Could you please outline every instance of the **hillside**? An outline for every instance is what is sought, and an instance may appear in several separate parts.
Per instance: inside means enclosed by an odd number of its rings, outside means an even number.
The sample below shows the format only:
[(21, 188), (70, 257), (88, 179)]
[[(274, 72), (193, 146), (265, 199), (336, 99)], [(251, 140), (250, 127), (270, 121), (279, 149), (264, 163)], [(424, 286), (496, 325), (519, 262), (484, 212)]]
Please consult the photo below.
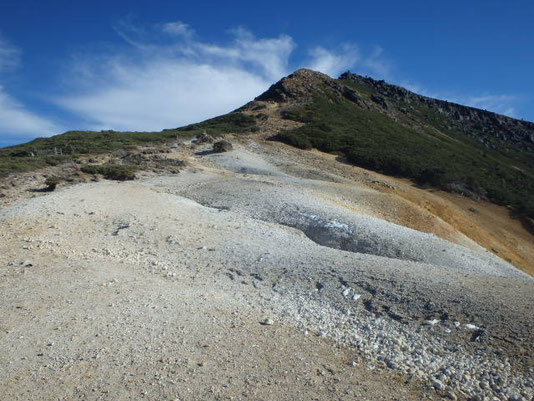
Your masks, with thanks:
[[(395, 87), (349, 74), (339, 81), (313, 71), (299, 70), (235, 112), (189, 126), (156, 132), (71, 132), (0, 150), (0, 348), (0, 400), (63, 399), (229, 400), (372, 399), (419, 401), (444, 399), (525, 401), (534, 398), (534, 278), (534, 238), (525, 225), (528, 211), (521, 203), (505, 208), (491, 191), (508, 189), (512, 184), (502, 180), (492, 185), (484, 176), (491, 160), (499, 174), (530, 184), (527, 167), (531, 156), (528, 140), (509, 141), (487, 131), (489, 145), (472, 138), (451, 122), (451, 132), (416, 114), (421, 100), (414, 94), (405, 95), (406, 113), (386, 93)], [(531, 195), (529, 187), (514, 189), (513, 196)], [(516, 177), (513, 166), (524, 170)]]
[[(279, 132), (274, 138), (303, 149), (314, 148), (339, 155), (352, 164), (391, 175), (409, 178), (422, 185), (426, 185), (505, 205), (512, 205), (519, 214), (534, 217), (534, 124), (489, 112), (421, 96), (399, 87), (346, 72), (338, 80), (307, 70), (300, 70), (270, 87), (268, 91), (255, 99), (260, 102), (276, 102), (281, 104), (283, 118), (299, 122), (301, 126)], [(251, 103), (248, 108), (259, 107)]]
[(420, 184), (455, 192), (478, 199), (486, 199), (500, 205), (511, 205), (519, 216), (534, 218), (534, 123), (518, 120), (490, 112), (418, 95), (403, 88), (347, 72), (336, 79), (308, 70), (300, 70), (274, 84), (270, 89), (242, 108), (233, 113), (187, 127), (154, 132), (86, 132), (74, 131), (50, 138), (38, 139), (28, 143), (0, 150), (0, 175), (43, 167), (74, 159), (78, 155), (97, 154), (149, 143), (165, 143), (181, 137), (191, 137), (206, 130), (213, 134), (257, 132), (268, 116), (261, 112), (265, 102), (277, 102), (281, 118), (299, 123), (289, 129), (274, 130), (273, 138), (303, 149), (315, 148), (322, 151), (337, 154), (350, 163), (382, 173), (411, 179)]

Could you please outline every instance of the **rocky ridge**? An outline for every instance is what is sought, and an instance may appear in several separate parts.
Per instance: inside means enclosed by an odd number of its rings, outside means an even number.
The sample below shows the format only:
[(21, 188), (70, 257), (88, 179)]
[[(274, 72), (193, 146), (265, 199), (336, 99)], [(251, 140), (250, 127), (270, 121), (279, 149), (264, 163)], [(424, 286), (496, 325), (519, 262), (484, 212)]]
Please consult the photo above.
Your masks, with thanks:
[[(382, 80), (377, 80), (349, 72), (344, 73), (336, 80), (324, 74), (305, 69), (301, 69), (277, 82), (254, 100), (261, 101), (268, 101), (303, 104), (313, 101), (315, 91), (321, 92), (324, 88), (333, 95), (339, 98), (344, 97), (364, 109), (376, 109), (394, 118), (398, 122), (402, 121), (397, 117), (404, 116), (412, 117), (414, 121), (422, 119), (413, 113), (415, 107), (422, 105), (446, 118), (445, 125), (447, 129), (460, 131), (479, 142), (489, 149), (498, 149), (503, 143), (520, 151), (534, 152), (534, 123), (509, 117), (488, 111), (462, 105), (417, 94), (399, 86), (390, 84)], [(347, 81), (368, 89), (373, 93), (368, 96), (363, 96), (358, 90), (346, 85)]]
[(462, 105), (417, 94), (399, 86), (389, 84), (382, 80), (377, 80), (348, 72), (345, 72), (338, 79), (350, 81), (370, 88), (377, 93), (371, 96), (371, 100), (384, 110), (393, 110), (397, 113), (401, 113), (405, 115), (410, 115), (414, 105), (423, 105), (447, 118), (447, 128), (459, 130), (468, 136), (474, 138), (490, 149), (496, 149), (498, 145), (491, 140), (494, 139), (505, 142), (521, 151), (534, 152), (534, 123), (509, 117), (481, 109)]

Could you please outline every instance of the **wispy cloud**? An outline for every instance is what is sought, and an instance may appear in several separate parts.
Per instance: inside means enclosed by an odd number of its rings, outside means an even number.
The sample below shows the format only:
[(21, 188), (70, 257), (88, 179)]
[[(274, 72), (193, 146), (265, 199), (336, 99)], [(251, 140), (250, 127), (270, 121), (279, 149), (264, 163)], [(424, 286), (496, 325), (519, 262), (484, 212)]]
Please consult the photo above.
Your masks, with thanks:
[(18, 66), (20, 58), (20, 50), (0, 35), (0, 73), (4, 71), (12, 69)]
[(354, 44), (346, 44), (330, 50), (320, 46), (314, 48), (309, 52), (310, 58), (305, 65), (305, 67), (322, 72), (332, 77), (336, 77), (347, 70), (355, 68), (357, 73), (366, 75), (370, 75), (378, 79), (387, 79), (391, 77), (392, 63), (384, 57), (384, 50), (380, 47), (375, 47), (369, 54), (365, 54)]
[(6, 39), (0, 36), (0, 145), (9, 137), (11, 142), (15, 138), (29, 138), (54, 134), (59, 132), (59, 126), (31, 111), (13, 96), (9, 94), (5, 88), (1, 83), (6, 72), (16, 69), (20, 63), (21, 51)]
[(388, 80), (392, 78), (393, 63), (385, 57), (385, 53), (383, 48), (379, 46), (375, 46), (375, 47), (369, 56), (365, 57), (362, 61), (362, 68), (364, 71), (369, 73), (377, 79), (383, 79)]
[[(134, 129), (138, 130), (159, 129), (183, 125), (230, 111), (244, 104), (268, 88), (271, 84), (299, 67), (307, 67), (334, 76), (357, 65), (367, 72), (383, 75), (389, 70), (381, 51), (378, 47), (371, 55), (363, 56), (354, 44), (346, 44), (335, 49), (317, 47), (310, 49), (308, 61), (292, 65), (290, 58), (297, 45), (288, 34), (270, 38), (258, 38), (244, 28), (231, 29), (227, 42), (203, 42), (191, 26), (181, 21), (177, 21), (145, 26), (135, 24), (128, 20), (123, 20), (114, 28), (130, 47), (105, 56), (99, 55), (96, 59), (90, 54), (73, 63), (66, 75), (70, 83), (69, 94), (58, 97), (56, 103), (81, 117), (92, 128)], [(83, 82), (92, 82), (89, 87)]]
[[(118, 28), (122, 37), (131, 45), (131, 49), (92, 60), (90, 55), (73, 63), (69, 70), (70, 94), (58, 97), (56, 103), (80, 116), (92, 128), (108, 128), (130, 130), (154, 130), (178, 126), (228, 112), (240, 106), (265, 90), (270, 84), (288, 73), (288, 59), (295, 45), (290, 37), (282, 35), (276, 38), (256, 38), (249, 32), (243, 29), (234, 30), (230, 42), (224, 45), (204, 42), (195, 39), (192, 28), (180, 21), (158, 25), (152, 29), (137, 28), (124, 23)], [(171, 34), (170, 38), (155, 37), (157, 28), (160, 34)], [(92, 82), (88, 86), (83, 82)]]
[(311, 69), (322, 72), (333, 77), (337, 77), (341, 73), (346, 71), (356, 65), (361, 59), (360, 53), (358, 49), (355, 45), (350, 45), (346, 44), (337, 50), (329, 50), (320, 46), (313, 48), (310, 52), (310, 60), (306, 66)]
[(194, 34), (194, 30), (187, 24), (180, 21), (170, 22), (162, 24), (162, 30), (168, 34), (191, 38)]
[(491, 95), (473, 96), (461, 97), (457, 100), (465, 102), (464, 104), (481, 109), (489, 110), (498, 113), (514, 117), (516, 116), (515, 104), (520, 101), (520, 97), (515, 95), (501, 94), (497, 95)]
[(422, 85), (417, 83), (404, 81), (398, 84), (418, 94), (429, 97), (448, 101), (459, 104), (486, 110), (512, 117), (517, 118), (517, 108), (522, 99), (520, 95), (506, 94), (493, 94), (469, 95), (447, 91), (442, 91), (430, 90)]
[(6, 136), (26, 138), (51, 135), (59, 132), (59, 127), (55, 124), (47, 119), (43, 118), (32, 112), (7, 93), (0, 85), (0, 137)]
[(179, 126), (225, 113), (241, 105), (244, 99), (251, 99), (267, 87), (268, 83), (260, 78), (244, 70), (229, 67), (215, 68), (210, 65), (199, 65), (185, 61), (175, 60), (165, 60), (140, 67), (129, 65), (121, 65), (109, 72), (109, 84), (91, 91), (87, 91), (71, 96), (62, 97), (57, 101), (61, 106), (76, 113), (86, 120), (92, 129), (155, 130)]

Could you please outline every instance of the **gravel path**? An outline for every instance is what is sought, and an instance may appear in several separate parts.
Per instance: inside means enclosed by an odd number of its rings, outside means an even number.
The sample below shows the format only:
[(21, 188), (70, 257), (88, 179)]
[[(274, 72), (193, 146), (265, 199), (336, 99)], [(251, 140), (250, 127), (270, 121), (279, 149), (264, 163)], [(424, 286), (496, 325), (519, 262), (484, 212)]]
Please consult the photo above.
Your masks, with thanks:
[(0, 357), (1, 399), (269, 399), (384, 399), (467, 398), (515, 400), (530, 400), (534, 396), (532, 363), (534, 280), (473, 244), (469, 249), (338, 206), (331, 198), (344, 193), (356, 204), (365, 191), (340, 179), (307, 180), (288, 173), (271, 157), (262, 156), (258, 149), (239, 149), (223, 156), (197, 156), (192, 167), (173, 177), (159, 177), (128, 183), (103, 182), (77, 185), (0, 210), (0, 345), (5, 351)]

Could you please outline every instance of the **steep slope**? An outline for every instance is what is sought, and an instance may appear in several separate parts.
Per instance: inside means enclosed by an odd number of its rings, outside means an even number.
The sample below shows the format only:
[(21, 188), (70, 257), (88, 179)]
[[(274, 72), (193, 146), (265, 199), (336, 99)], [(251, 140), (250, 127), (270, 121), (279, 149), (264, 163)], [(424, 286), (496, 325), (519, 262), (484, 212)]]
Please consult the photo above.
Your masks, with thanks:
[(351, 163), (387, 174), (409, 178), (419, 183), (478, 198), (487, 199), (502, 205), (512, 205), (516, 212), (524, 216), (534, 217), (534, 124), (489, 112), (421, 96), (393, 85), (345, 72), (338, 80), (309, 70), (299, 70), (276, 84), (241, 110), (259, 110), (267, 104), (277, 104), (281, 118), (297, 122), (299, 126), (277, 132), (274, 138), (304, 149), (314, 148), (342, 156)]

